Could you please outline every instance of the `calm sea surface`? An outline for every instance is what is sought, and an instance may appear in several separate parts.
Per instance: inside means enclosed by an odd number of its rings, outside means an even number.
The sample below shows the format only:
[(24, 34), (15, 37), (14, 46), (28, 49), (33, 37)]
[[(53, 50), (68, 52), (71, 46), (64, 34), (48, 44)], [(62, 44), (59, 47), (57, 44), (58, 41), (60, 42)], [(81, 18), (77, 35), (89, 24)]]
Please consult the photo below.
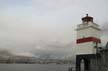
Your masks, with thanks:
[(73, 66), (69, 65), (63, 65), (49, 64), (0, 64), (0, 71), (68, 71), (68, 68)]

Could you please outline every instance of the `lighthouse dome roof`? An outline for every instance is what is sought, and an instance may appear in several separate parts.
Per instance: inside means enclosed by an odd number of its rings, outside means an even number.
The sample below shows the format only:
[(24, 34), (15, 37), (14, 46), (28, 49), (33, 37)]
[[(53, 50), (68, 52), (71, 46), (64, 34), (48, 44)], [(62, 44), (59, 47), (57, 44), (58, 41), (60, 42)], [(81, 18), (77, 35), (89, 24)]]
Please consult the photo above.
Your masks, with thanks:
[(82, 19), (83, 22), (93, 22), (93, 17), (89, 16), (88, 15), (87, 13), (85, 18), (84, 16)]

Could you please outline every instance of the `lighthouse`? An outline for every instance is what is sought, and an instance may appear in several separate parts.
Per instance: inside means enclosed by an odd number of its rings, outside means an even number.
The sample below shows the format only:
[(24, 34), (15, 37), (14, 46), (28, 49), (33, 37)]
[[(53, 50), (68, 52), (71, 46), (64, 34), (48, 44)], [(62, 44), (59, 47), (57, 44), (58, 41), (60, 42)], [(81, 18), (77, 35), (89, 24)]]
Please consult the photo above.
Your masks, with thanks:
[(84, 71), (90, 71), (90, 66), (91, 58), (95, 57), (95, 56), (97, 53), (97, 48), (95, 47), (97, 43), (100, 44), (101, 43), (100, 36), (101, 29), (100, 29), (98, 24), (97, 24), (93, 21), (93, 17), (92, 17), (87, 14), (86, 15), (86, 16), (81, 19), (82, 21), (82, 23), (78, 25), (77, 26), (77, 30), (76, 28), (77, 33), (77, 37), (76, 42), (77, 46), (76, 47), (76, 71), (81, 71), (81, 60), (84, 60)]

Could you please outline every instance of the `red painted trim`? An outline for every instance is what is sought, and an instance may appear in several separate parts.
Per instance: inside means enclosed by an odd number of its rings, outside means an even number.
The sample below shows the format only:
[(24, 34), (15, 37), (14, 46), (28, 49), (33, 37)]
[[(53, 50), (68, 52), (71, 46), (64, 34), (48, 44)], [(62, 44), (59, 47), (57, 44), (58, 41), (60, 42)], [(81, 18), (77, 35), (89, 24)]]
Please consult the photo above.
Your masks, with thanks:
[(97, 38), (93, 37), (89, 37), (85, 38), (77, 39), (77, 42), (75, 43), (79, 44), (79, 43), (92, 42), (101, 43), (101, 40)]

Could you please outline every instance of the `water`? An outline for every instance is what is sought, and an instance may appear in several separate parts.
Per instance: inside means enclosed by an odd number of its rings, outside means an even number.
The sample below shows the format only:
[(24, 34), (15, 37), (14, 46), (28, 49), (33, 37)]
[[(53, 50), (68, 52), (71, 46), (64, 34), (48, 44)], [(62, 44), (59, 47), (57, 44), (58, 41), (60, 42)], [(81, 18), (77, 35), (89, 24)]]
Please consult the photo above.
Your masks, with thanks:
[(68, 68), (71, 66), (69, 65), (63, 65), (49, 64), (0, 64), (0, 71), (68, 71)]

